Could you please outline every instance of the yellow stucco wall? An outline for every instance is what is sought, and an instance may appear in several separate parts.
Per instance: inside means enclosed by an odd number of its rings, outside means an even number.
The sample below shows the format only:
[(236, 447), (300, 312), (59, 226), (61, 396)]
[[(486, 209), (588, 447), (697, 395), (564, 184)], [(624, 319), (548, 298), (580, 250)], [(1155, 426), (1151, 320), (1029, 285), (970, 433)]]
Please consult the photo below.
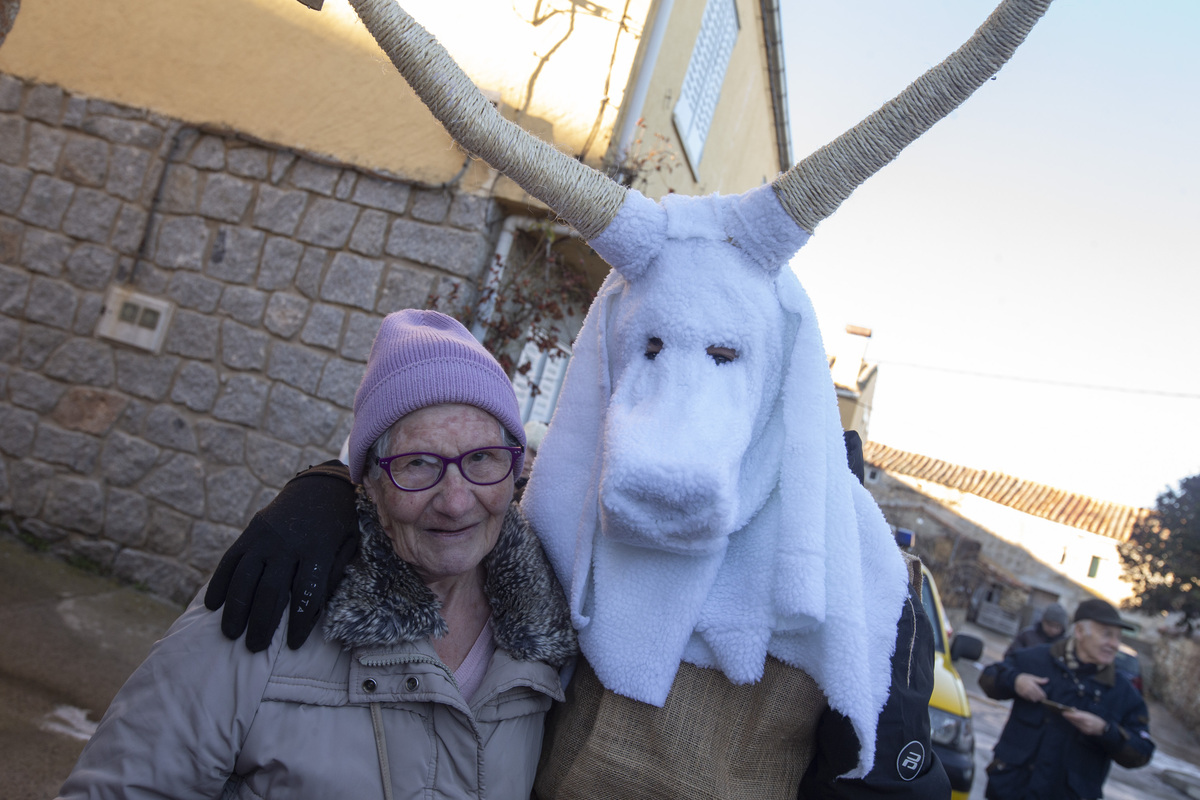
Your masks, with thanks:
[[(388, 63), (345, 0), (328, 0), (319, 14), (292, 0), (27, 0), (0, 54), (0, 71), (157, 112), (192, 123), (224, 127), (269, 142), (325, 155), (338, 160), (433, 185), (454, 177), (465, 159)], [(607, 5), (556, 0), (404, 0), (405, 9), (439, 38), (472, 79), (501, 105), (502, 112), (539, 136), (596, 166), (608, 155), (631, 74), (658, 3), (653, 0), (623, 0)], [(675, 0), (643, 109), (630, 111), (645, 119), (646, 149), (661, 149), (653, 134), (665, 134), (676, 157), (674, 172), (654, 174), (642, 190), (654, 197), (672, 190), (689, 194), (742, 192), (776, 176), (778, 167), (761, 18), (756, 0), (737, 0), (740, 28), (696, 182), (689, 169), (671, 120), (704, 9), (705, 0)], [(476, 163), (465, 176), (464, 189), (489, 188), (499, 196), (530, 204), (521, 189)]]
[[(344, 0), (328, 0), (319, 14), (292, 0), (28, 0), (0, 54), (0, 70), (89, 95), (152, 110), (193, 123), (227, 127), (267, 141), (331, 156), (335, 159), (429, 183), (445, 181), (460, 171), (464, 158), (388, 63)], [(589, 162), (596, 164), (606, 151), (651, 0), (631, 0), (614, 8), (564, 2), (472, 0), (405, 0), (404, 7), (442, 41), (476, 83), (503, 102), (506, 113), (574, 155), (587, 148)], [(473, 169), (468, 179), (488, 180), (487, 170)]]
[[(647, 194), (660, 197), (669, 188), (685, 194), (732, 193), (744, 191), (775, 178), (779, 170), (761, 16), (756, 0), (736, 0), (740, 27), (699, 169), (699, 182), (693, 178), (672, 122), (672, 115), (700, 26), (706, 0), (675, 0), (664, 45), (660, 54), (642, 113), (648, 140), (656, 133), (670, 136), (677, 167), (668, 175), (658, 174), (649, 182)], [(655, 145), (647, 140), (647, 148)]]

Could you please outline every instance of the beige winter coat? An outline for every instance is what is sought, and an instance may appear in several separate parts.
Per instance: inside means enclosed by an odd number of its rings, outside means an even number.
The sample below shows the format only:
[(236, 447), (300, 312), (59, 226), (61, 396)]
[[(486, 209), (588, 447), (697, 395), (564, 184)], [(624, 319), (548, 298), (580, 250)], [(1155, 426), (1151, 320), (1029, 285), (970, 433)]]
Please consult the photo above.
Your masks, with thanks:
[(429, 633), (445, 627), (428, 590), (394, 554), (368, 512), (361, 555), (348, 572), (328, 615), (325, 642), (313, 636), (298, 652), (287, 649), (282, 628), (266, 651), (255, 654), (220, 634), (220, 614), (205, 610), (201, 593), (120, 691), (63, 788), (62, 797), (287, 798), (529, 798), (542, 741), (545, 713), (562, 695), (558, 667), (575, 652), (575, 640), (561, 592), (536, 541), (513, 506), (487, 568), (496, 652), (470, 705), (432, 647)]

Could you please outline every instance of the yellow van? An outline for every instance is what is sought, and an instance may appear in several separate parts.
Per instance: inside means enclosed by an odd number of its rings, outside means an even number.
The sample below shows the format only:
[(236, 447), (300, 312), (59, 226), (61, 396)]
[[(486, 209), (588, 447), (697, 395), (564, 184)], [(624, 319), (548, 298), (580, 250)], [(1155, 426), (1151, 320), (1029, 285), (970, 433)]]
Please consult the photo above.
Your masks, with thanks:
[(952, 663), (961, 657), (974, 662), (982, 655), (983, 643), (979, 638), (965, 634), (954, 635), (952, 641), (936, 585), (928, 569), (922, 566), (924, 577), (922, 592), (923, 607), (934, 629), (935, 648), (934, 661), (934, 686), (929, 705), (932, 745), (948, 774), (952, 790), (952, 800), (967, 800), (974, 777), (974, 736), (969, 703), (963, 682)]

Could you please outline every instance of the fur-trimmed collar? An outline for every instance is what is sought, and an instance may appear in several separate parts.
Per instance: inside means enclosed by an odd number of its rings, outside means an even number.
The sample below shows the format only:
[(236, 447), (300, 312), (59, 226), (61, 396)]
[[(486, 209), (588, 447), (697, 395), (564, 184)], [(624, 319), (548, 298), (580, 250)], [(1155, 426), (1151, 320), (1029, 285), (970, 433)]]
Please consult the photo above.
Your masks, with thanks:
[[(385, 646), (444, 636), (449, 629), (440, 612), (441, 603), (419, 577), (411, 565), (397, 557), (390, 539), (382, 528), (374, 505), (360, 486), (358, 493), (358, 510), (361, 535), (360, 550), (330, 602), (324, 624), (325, 638), (348, 647)], [(496, 546), (484, 560), (486, 578), (484, 589), (492, 611), (493, 633), (496, 645), (517, 660), (545, 662), (558, 668), (577, 652), (577, 640), (563, 592), (551, 569), (540, 544), (515, 503), (507, 511)]]

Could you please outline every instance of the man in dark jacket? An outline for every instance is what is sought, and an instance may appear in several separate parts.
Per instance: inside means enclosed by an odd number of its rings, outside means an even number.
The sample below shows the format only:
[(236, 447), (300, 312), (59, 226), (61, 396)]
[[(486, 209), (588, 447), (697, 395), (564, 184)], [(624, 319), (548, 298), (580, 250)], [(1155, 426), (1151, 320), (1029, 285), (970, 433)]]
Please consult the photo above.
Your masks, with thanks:
[(1023, 629), (1016, 635), (1004, 654), (1005, 658), (1017, 650), (1026, 649), (1037, 645), (1053, 643), (1065, 637), (1068, 618), (1066, 610), (1059, 603), (1051, 603), (1043, 611), (1040, 619), (1034, 624)]
[(1129, 769), (1148, 764), (1155, 747), (1148, 733), (1148, 710), (1139, 692), (1113, 668), (1122, 629), (1132, 629), (1106, 601), (1095, 599), (1082, 602), (1075, 613), (1072, 636), (1055, 643), (1012, 652), (1003, 660), (986, 668), (980, 678), (979, 685), (992, 699), (1014, 699), (1012, 711), (994, 751), (994, 761), (989, 765), (986, 797), (992, 800), (1031, 798), (1038, 800), (1091, 800), (1102, 796), (1102, 787), (1112, 760)]

